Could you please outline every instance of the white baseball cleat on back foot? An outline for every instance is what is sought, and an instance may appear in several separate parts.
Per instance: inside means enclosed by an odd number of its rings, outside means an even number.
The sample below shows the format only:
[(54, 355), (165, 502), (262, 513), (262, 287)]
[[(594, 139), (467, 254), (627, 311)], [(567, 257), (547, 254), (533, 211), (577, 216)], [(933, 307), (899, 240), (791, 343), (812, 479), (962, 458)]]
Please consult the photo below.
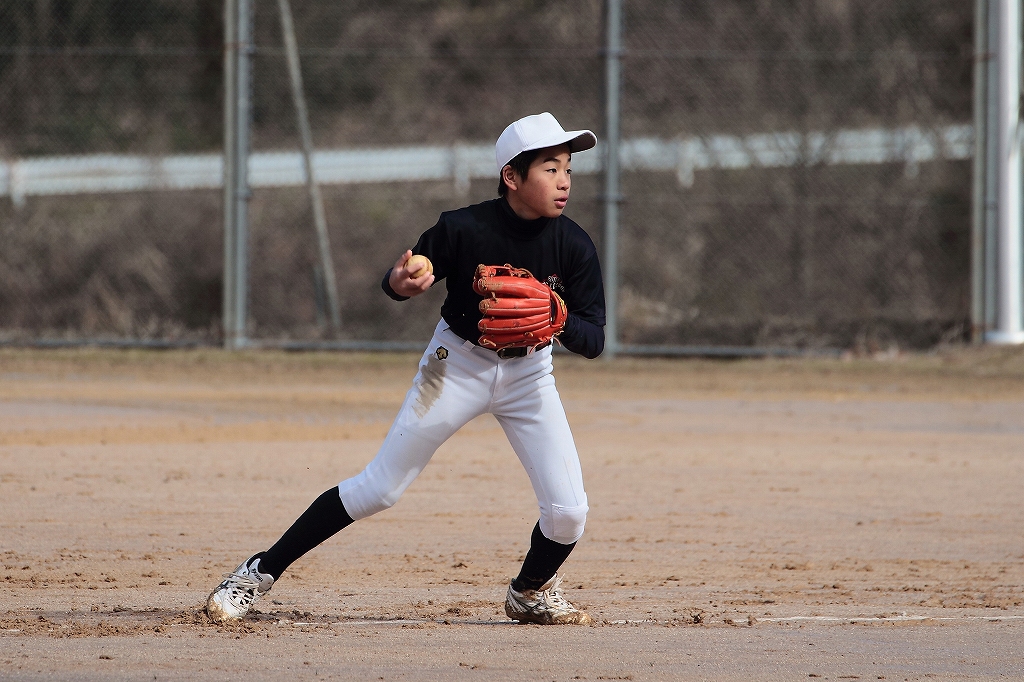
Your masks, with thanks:
[(270, 590), (274, 582), (273, 576), (267, 573), (261, 573), (258, 569), (260, 553), (246, 560), (232, 573), (224, 573), (224, 580), (209, 596), (206, 605), (206, 612), (213, 622), (221, 623), (239, 620), (245, 616), (256, 601), (264, 594)]
[(592, 620), (587, 613), (577, 608), (560, 594), (559, 588), (562, 578), (557, 574), (537, 590), (516, 591), (510, 583), (505, 605), (505, 612), (510, 619), (523, 623), (531, 623), (545, 625), (563, 624), (592, 625)]

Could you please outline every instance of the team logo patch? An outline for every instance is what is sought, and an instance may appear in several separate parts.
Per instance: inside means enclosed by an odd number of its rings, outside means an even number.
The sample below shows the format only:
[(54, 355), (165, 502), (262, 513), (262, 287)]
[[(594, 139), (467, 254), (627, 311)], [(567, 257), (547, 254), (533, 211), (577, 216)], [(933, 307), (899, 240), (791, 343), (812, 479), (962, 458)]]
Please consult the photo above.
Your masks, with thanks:
[(550, 289), (554, 291), (564, 293), (565, 291), (564, 285), (557, 274), (553, 274), (548, 276), (545, 282)]
[(440, 360), (445, 360), (448, 356), (449, 352), (445, 347), (439, 346), (435, 352), (436, 357)]

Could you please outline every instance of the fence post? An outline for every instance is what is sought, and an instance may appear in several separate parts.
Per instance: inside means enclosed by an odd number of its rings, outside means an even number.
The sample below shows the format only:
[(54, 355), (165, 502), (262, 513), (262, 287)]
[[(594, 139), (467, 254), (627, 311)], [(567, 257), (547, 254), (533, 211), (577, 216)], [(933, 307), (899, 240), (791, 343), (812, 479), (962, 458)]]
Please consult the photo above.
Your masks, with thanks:
[(251, 0), (225, 0), (225, 74), (224, 207), (224, 269), (222, 318), (225, 349), (237, 349), (246, 346), (247, 320), (248, 204), (250, 193), (248, 178), (248, 161), (250, 141), (252, 24)]
[(236, 0), (225, 0), (224, 13), (224, 115), (223, 166), (223, 260), (222, 303), (222, 326), (225, 348), (230, 350), (234, 335), (234, 288), (231, 284), (234, 280), (234, 213), (235, 207), (233, 199), (234, 157), (234, 108), (230, 103), (236, 100), (235, 91), (236, 80), (235, 76), (236, 62), (235, 47), (237, 43)]
[(987, 160), (987, 140), (989, 132), (987, 124), (987, 79), (991, 59), (988, 36), (988, 0), (976, 0), (974, 44), (975, 55), (974, 72), (974, 152), (972, 182), (971, 263), (971, 320), (970, 341), (975, 344), (982, 343), (985, 329), (985, 244), (986, 187), (988, 179), (986, 172)]
[(998, 239), (998, 301), (997, 328), (986, 335), (986, 340), (999, 344), (1024, 344), (1024, 331), (1022, 327), (1022, 275), (1021, 194), (1020, 83), (1020, 0), (997, 0), (999, 33), (997, 53), (998, 71), (998, 127), (996, 133), (998, 140)]
[(604, 205), (605, 228), (604, 233), (604, 272), (606, 291), (606, 337), (604, 357), (609, 360), (614, 358), (618, 350), (619, 339), (617, 306), (619, 293), (618, 288), (618, 241), (619, 209), (622, 199), (620, 187), (620, 107), (622, 40), (622, 0), (607, 0), (606, 8), (607, 18), (605, 57), (606, 65), (605, 111), (606, 115), (604, 173), (605, 174)]
[(996, 262), (997, 254), (998, 210), (997, 181), (999, 172), (998, 121), (998, 106), (999, 88), (998, 71), (995, 56), (999, 38), (998, 14), (995, 0), (987, 0), (987, 43), (989, 58), (986, 81), (985, 158), (984, 251), (984, 328), (986, 334), (997, 327), (997, 267)]

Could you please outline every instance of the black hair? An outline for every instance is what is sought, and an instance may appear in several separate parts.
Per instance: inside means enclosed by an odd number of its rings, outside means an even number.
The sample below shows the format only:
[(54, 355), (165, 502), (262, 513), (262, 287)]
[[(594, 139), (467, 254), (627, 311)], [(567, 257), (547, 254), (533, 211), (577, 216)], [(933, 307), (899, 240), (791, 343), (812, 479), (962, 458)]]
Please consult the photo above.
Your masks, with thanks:
[[(515, 174), (522, 180), (526, 180), (530, 166), (540, 153), (541, 149), (523, 151), (506, 164), (511, 167)], [(503, 173), (499, 178), (498, 195), (503, 197), (507, 195), (509, 189), (504, 180)]]

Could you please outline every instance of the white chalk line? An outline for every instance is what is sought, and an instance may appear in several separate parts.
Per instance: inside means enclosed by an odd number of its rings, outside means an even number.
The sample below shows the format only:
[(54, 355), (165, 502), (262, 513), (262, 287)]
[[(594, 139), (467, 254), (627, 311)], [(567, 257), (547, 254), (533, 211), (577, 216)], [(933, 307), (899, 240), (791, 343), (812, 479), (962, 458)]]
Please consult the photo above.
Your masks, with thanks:
[[(1024, 621), (1024, 615), (972, 615), (950, 616), (909, 615), (905, 613), (897, 616), (814, 616), (806, 615), (775, 617), (755, 617), (745, 616), (727, 617), (702, 621), (703, 624), (755, 625), (761, 623), (784, 623), (793, 622), (824, 623), (845, 623), (950, 622), (979, 622)], [(280, 620), (275, 623), (279, 626), (306, 627), (366, 626), (441, 624), (456, 625), (515, 625), (515, 621), (507, 620), (405, 619), (367, 619), (324, 622), (311, 622)], [(597, 622), (606, 625), (668, 625), (691, 624), (686, 620), (628, 619), (618, 619)]]
[[(908, 615), (904, 614), (899, 616), (855, 617), (820, 616), (762, 617), (754, 617), (754, 622), (797, 622), (801, 621), (822, 622), (846, 622), (850, 623), (865, 622), (913, 622), (932, 621), (955, 622), (1024, 620), (1024, 615), (993, 615), (971, 616), (942, 616)], [(738, 622), (742, 622), (746, 619), (740, 618)]]

